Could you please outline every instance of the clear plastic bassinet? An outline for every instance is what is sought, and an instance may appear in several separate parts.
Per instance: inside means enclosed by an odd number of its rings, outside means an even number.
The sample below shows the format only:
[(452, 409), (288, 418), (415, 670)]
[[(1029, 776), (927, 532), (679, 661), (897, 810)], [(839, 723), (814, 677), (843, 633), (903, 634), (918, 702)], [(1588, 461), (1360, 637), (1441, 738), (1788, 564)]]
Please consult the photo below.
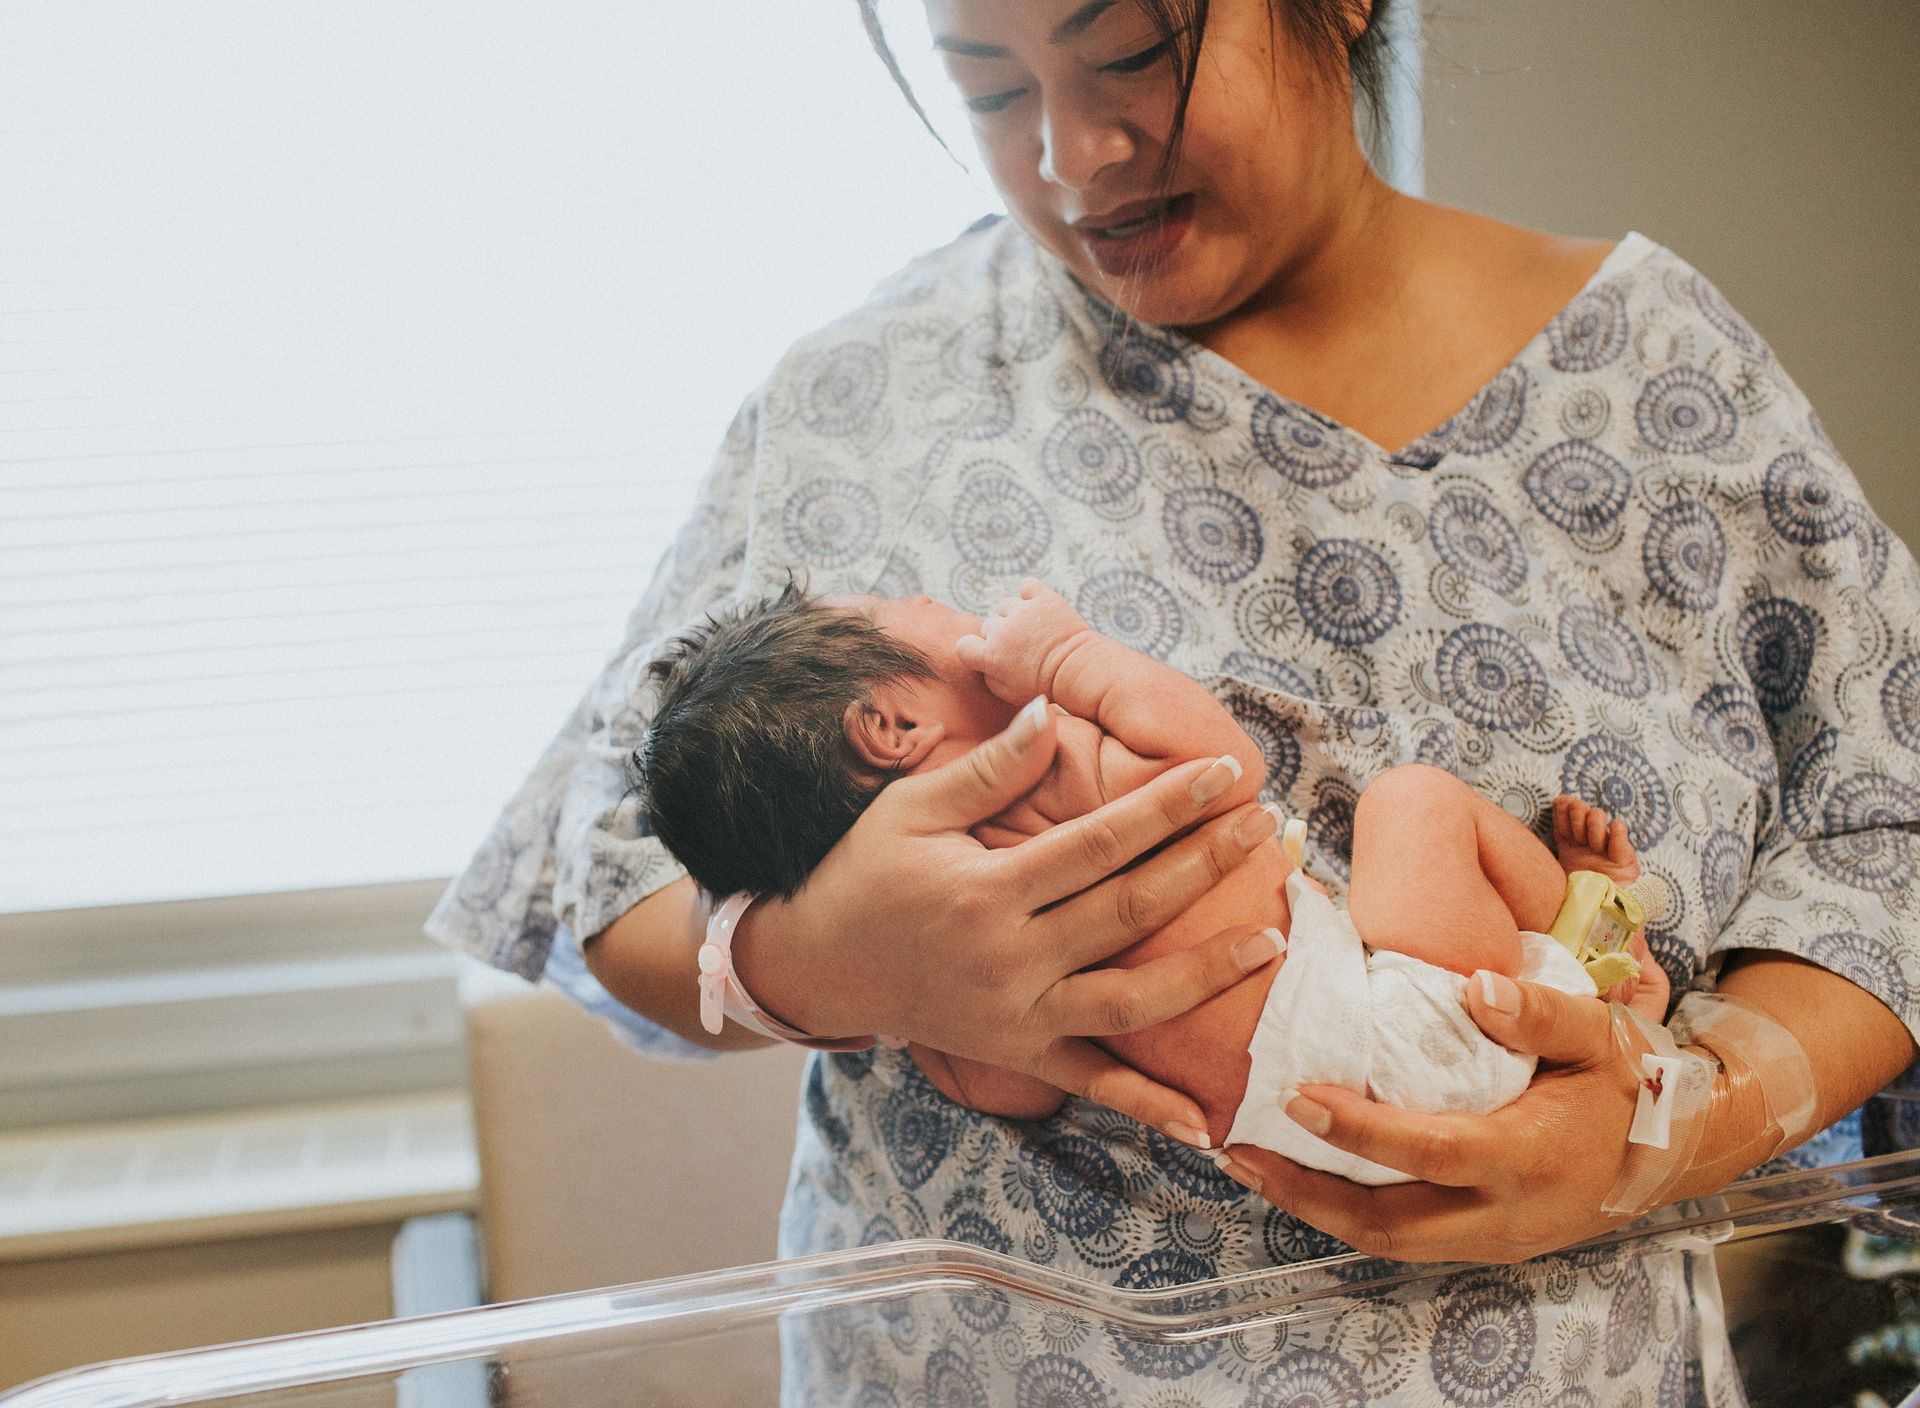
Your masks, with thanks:
[[(0, 1394), (0, 1408), (167, 1408), (218, 1403), (234, 1408), (700, 1408), (779, 1403), (782, 1337), (830, 1347), (854, 1327), (921, 1317), (1045, 1317), (1057, 1338), (1103, 1333), (1149, 1354), (1201, 1348), (1217, 1337), (1254, 1334), (1343, 1311), (1388, 1288), (1405, 1287), (1460, 1269), (1393, 1263), (1350, 1254), (1155, 1292), (1114, 1290), (951, 1241), (911, 1241), (628, 1286), (129, 1360), (73, 1370)], [(1737, 1185), (1718, 1197), (1674, 1205), (1588, 1245), (1642, 1242), (1718, 1250), (1724, 1282), (1759, 1279), (1729, 1295), (1735, 1350), (1755, 1403), (1845, 1403), (1850, 1395), (1808, 1351), (1808, 1338), (1851, 1349), (1887, 1403), (1901, 1400), (1918, 1376), (1904, 1366), (1896, 1332), (1875, 1330), (1910, 1313), (1902, 1278), (1863, 1281), (1840, 1272), (1837, 1250), (1851, 1229), (1881, 1237), (1920, 1236), (1920, 1152), (1907, 1151), (1812, 1171), (1772, 1175)], [(993, 1390), (991, 1401), (1013, 1403), (1019, 1365), (1005, 1365), (1005, 1396)]]

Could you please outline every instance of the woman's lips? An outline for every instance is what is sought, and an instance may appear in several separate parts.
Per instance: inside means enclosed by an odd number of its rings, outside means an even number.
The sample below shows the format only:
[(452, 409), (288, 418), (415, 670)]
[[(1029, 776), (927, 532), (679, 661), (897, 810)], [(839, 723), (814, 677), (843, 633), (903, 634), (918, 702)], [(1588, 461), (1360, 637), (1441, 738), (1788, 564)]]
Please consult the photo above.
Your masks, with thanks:
[(1163, 200), (1132, 203), (1100, 217), (1098, 225), (1091, 220), (1077, 221), (1073, 228), (1102, 272), (1112, 278), (1134, 273), (1168, 258), (1184, 237), (1193, 220), (1194, 197), (1189, 193)]

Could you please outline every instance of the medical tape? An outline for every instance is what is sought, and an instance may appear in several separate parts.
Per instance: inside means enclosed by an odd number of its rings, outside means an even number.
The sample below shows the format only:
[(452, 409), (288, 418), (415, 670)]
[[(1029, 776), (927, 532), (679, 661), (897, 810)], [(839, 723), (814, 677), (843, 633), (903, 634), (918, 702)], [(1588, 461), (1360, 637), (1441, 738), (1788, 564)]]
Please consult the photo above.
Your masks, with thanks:
[(1715, 1053), (1726, 1070), (1729, 1102), (1737, 1109), (1757, 1094), (1765, 1112), (1766, 1124), (1739, 1154), (1747, 1159), (1743, 1167), (1754, 1166), (1801, 1142), (1817, 1128), (1818, 1100), (1813, 1071), (1805, 1051), (1793, 1034), (1753, 1003), (1730, 994), (1697, 992), (1685, 995), (1674, 1013), (1673, 1026), (1687, 1042)]
[(1676, 1009), (1672, 1032), (1616, 1003), (1610, 1005), (1615, 1042), (1640, 1084), (1625, 1166), (1601, 1205), (1604, 1213), (1638, 1215), (1671, 1200), (1672, 1192), (1693, 1169), (1709, 1124), (1718, 1116), (1759, 1106), (1763, 1127), (1740, 1148), (1716, 1154), (1716, 1160), (1739, 1172), (1754, 1167), (1805, 1137), (1816, 1125), (1818, 1105), (1811, 1065), (1796, 1038), (1752, 1003), (1721, 993), (1688, 993)]
[(1647, 1020), (1616, 1001), (1609, 1004), (1615, 1043), (1640, 1086), (1629, 1137), (1628, 1159), (1601, 1206), (1604, 1213), (1637, 1215), (1664, 1202), (1666, 1193), (1689, 1170), (1705, 1132), (1719, 1072), (1718, 1062), (1703, 1052), (1679, 1049), (1666, 1028)]

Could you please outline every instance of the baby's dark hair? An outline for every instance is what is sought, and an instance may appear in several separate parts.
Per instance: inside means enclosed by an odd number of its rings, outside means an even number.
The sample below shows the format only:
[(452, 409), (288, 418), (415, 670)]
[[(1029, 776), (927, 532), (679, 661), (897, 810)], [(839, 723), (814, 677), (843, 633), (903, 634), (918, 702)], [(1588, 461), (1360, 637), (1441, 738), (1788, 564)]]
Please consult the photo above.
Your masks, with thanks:
[(846, 738), (848, 706), (871, 703), (873, 688), (892, 681), (935, 677), (934, 668), (918, 650), (891, 639), (860, 612), (823, 605), (791, 580), (781, 592), (708, 619), (677, 638), (648, 671), (660, 694), (648, 737), (631, 759), (654, 832), (708, 894), (792, 895), (889, 780), (862, 772)]

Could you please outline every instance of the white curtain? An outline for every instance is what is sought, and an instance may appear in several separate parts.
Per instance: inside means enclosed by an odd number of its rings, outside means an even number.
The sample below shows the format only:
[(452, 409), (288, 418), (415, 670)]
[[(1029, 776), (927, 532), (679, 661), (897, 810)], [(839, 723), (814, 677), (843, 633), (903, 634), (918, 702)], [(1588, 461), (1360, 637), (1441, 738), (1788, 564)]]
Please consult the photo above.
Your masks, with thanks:
[[(434, 877), (454, 870), (599, 663), (682, 513), (734, 406), (789, 341), (844, 308), (914, 252), (946, 240), (997, 203), (921, 130), (865, 44), (852, 0), (460, 0), (9, 0), (0, 23), (0, 912)], [(898, 41), (915, 67), (924, 34)]]

